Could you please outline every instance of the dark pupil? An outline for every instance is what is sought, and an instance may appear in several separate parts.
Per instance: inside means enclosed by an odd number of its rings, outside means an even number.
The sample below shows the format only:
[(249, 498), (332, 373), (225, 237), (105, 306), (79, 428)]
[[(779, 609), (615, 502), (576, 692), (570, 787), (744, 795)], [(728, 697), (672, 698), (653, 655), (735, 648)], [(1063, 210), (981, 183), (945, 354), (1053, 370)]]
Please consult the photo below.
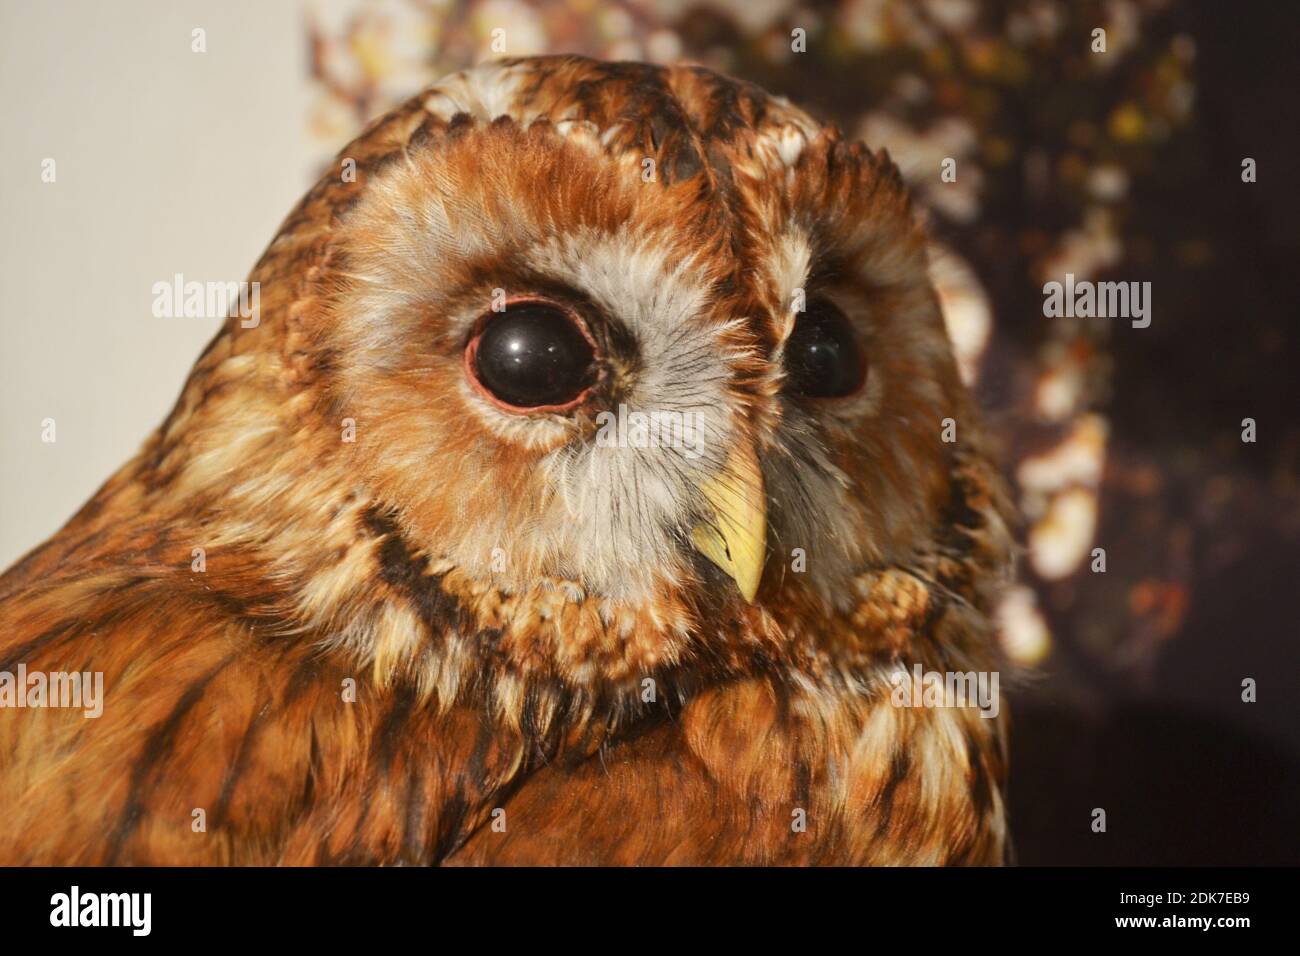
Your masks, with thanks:
[(863, 382), (866, 370), (864, 358), (848, 319), (834, 306), (827, 303), (809, 303), (808, 309), (797, 318), (795, 328), (786, 344), (785, 359), (788, 387), (796, 393), (813, 397), (841, 397), (855, 392)]
[(577, 397), (590, 383), (593, 352), (589, 343), (571, 319), (558, 310), (547, 306), (523, 305), (514, 307), (490, 320), (480, 336), (475, 357), (479, 379), (483, 386), (500, 400), (514, 406), (531, 407), (565, 404)]

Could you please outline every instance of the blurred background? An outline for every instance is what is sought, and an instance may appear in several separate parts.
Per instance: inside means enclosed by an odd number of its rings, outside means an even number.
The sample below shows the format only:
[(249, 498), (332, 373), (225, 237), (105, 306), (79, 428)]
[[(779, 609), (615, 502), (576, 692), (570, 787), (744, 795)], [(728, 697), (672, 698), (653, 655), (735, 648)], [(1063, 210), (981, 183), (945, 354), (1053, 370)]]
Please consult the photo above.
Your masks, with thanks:
[[(1004, 648), (1025, 673), (1012, 693), (1012, 827), (1021, 864), (1300, 864), (1300, 551), (1300, 333), (1293, 276), (1300, 254), (1297, 95), (1300, 7), (1292, 3), (1153, 0), (852, 0), (796, 3), (775, 0), (320, 0), (304, 4), (66, 3), (0, 13), (0, 110), (18, 148), (6, 149), (0, 190), (4, 282), (14, 297), (2, 307), (0, 563), (7, 564), (60, 525), (162, 418), (216, 322), (151, 318), (149, 287), (160, 278), (241, 279), (301, 191), (364, 123), (443, 74), (493, 57), (494, 29), (507, 55), (570, 51), (612, 59), (697, 62), (753, 81), (892, 155), (917, 194), (934, 240), (934, 275), (964, 374), (986, 411), (1023, 518), (1020, 581), (999, 610)], [(1124, 319), (1044, 319), (1042, 285), (1069, 272), (1081, 279), (1151, 282), (1152, 325), (1136, 330)], [(58, 450), (40, 442), (40, 420), (59, 412)], [(39, 163), (61, 155), (58, 186), (39, 182)], [(1091, 832), (1093, 808), (1106, 809), (1107, 833)], [(191, 51), (192, 28), (205, 29), (208, 52)], [(956, 159), (956, 182), (939, 178), (946, 158)], [(1242, 441), (1244, 418), (1255, 419), (1256, 441)], [(1243, 182), (1245, 159), (1255, 160), (1256, 182)], [(1257, 700), (1243, 701), (1244, 680), (1255, 680)], [(1105, 29), (1105, 52), (1093, 52), (1095, 29)]]

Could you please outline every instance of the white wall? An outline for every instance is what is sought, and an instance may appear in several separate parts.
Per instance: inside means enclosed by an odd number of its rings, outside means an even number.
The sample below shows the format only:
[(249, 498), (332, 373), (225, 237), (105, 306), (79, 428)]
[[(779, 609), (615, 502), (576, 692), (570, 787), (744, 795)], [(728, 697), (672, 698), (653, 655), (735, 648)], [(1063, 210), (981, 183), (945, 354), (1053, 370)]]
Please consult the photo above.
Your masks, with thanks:
[[(0, 571), (56, 530), (135, 449), (168, 412), (193, 362), (219, 324), (218, 319), (154, 318), (151, 285), (181, 272), (189, 279), (242, 281), (290, 207), (309, 184), (321, 148), (308, 140), (306, 123), (309, 96), (301, 9), (297, 3), (236, 0), (213, 2), (68, 0), (23, 4), (5, 1), (0, 4), (0, 419)], [(191, 30), (206, 29), (207, 53), (191, 53)], [(57, 182), (41, 182), (42, 159), (56, 159)], [(57, 442), (42, 443), (41, 422), (55, 419)]]

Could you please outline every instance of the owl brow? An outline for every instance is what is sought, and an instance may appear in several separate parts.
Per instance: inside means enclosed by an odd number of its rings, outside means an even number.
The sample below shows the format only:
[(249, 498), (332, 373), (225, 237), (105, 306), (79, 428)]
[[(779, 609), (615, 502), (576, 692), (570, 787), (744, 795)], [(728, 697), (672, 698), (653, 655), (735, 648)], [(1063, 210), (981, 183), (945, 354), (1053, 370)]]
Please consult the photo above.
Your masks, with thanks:
[(821, 288), (827, 285), (853, 280), (857, 272), (848, 265), (848, 257), (842, 253), (826, 250), (821, 250), (810, 259), (809, 273), (806, 279), (806, 286)]
[(482, 298), (483, 289), (502, 290), (511, 298), (518, 300), (530, 297), (553, 300), (573, 308), (595, 331), (598, 327), (612, 338), (616, 345), (632, 334), (616, 317), (605, 310), (589, 295), (567, 282), (529, 269), (515, 268), (508, 277), (503, 276), (498, 259), (485, 259), (469, 266), (470, 274), (455, 297), (470, 299)]

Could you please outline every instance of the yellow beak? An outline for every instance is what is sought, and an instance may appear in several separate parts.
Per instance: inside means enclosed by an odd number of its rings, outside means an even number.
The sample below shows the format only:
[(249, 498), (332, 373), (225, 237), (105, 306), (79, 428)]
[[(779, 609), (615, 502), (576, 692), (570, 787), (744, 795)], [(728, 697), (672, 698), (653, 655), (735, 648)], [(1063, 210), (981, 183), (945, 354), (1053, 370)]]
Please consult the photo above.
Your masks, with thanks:
[(732, 449), (721, 473), (711, 478), (701, 486), (701, 491), (713, 509), (715, 521), (692, 527), (691, 535), (695, 548), (734, 579), (746, 601), (752, 603), (757, 592), (765, 561), (766, 501), (764, 486), (756, 454), (750, 441), (741, 441)]

